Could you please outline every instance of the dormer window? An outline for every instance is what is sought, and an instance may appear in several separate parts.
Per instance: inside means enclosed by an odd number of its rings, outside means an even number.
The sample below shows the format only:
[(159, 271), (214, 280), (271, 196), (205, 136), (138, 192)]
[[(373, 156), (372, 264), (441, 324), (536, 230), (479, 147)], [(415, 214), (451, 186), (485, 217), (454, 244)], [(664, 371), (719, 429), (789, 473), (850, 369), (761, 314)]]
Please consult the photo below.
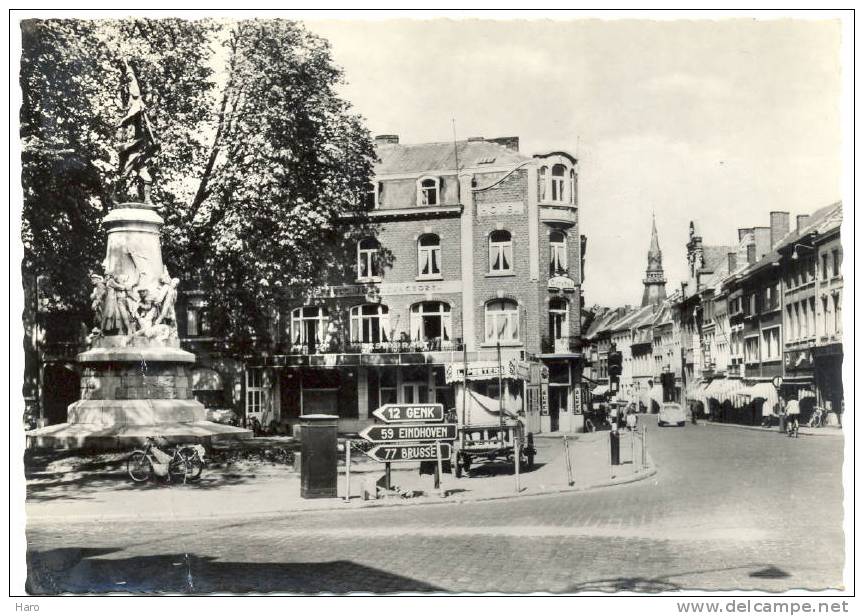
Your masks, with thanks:
[(370, 182), (365, 185), (363, 196), (363, 201), (364, 209), (369, 210), (377, 209), (379, 205), (379, 184), (376, 182)]
[(423, 177), (418, 182), (418, 205), (423, 206), (434, 206), (439, 204), (439, 196), (440, 182), (438, 178), (432, 177)]

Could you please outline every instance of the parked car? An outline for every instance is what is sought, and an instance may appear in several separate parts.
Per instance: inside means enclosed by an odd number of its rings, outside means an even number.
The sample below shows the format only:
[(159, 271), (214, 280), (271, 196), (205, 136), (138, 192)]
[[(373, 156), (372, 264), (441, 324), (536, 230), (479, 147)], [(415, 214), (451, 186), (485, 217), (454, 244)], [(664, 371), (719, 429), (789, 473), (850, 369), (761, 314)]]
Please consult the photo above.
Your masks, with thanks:
[(684, 411), (680, 404), (674, 403), (663, 403), (658, 414), (658, 426), (674, 424), (678, 426), (685, 426), (686, 419)]

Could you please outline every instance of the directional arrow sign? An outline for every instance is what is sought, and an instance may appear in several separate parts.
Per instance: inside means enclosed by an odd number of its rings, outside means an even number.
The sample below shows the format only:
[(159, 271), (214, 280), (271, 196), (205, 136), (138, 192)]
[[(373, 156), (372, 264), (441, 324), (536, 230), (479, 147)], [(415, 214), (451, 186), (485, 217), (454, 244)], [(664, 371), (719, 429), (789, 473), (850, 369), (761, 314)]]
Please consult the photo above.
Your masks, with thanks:
[(444, 415), (444, 408), (442, 404), (438, 403), (432, 403), (430, 404), (386, 404), (373, 411), (373, 415), (387, 423), (437, 422), (443, 421)]
[[(374, 460), (382, 462), (396, 462), (429, 461), (436, 460), (436, 447), (435, 443), (423, 443), (419, 444), (395, 444), (377, 445), (366, 454)], [(451, 446), (446, 443), (440, 443), (441, 458), (447, 461), (451, 456)]]
[(456, 436), (456, 424), (417, 424), (415, 425), (369, 426), (359, 433), (361, 437), (372, 442), (405, 441), (430, 441), (439, 440), (443, 441), (454, 440)]

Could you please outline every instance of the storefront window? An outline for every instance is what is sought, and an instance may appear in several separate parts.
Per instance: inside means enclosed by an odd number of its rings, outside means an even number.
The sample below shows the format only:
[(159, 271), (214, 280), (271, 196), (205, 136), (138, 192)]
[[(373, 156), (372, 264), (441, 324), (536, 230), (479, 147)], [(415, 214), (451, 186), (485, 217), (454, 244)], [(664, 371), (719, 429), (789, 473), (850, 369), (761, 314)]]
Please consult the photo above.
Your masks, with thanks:
[(246, 373), (246, 401), (245, 408), (247, 416), (253, 416), (260, 415), (262, 410), (263, 388), (263, 368), (247, 368)]

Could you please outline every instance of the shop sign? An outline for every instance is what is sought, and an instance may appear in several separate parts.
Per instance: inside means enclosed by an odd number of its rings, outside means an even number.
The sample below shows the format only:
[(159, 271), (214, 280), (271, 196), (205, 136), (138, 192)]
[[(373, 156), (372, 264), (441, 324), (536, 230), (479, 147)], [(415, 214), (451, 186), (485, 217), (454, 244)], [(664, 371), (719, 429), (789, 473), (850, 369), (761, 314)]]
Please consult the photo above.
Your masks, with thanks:
[(496, 362), (468, 362), (466, 375), (466, 364), (454, 363), (447, 364), (445, 370), (445, 381), (448, 383), (461, 381), (467, 378), (467, 380), (486, 380), (498, 378), (499, 374), (503, 378), (512, 378), (516, 377), (515, 366), (511, 361), (508, 365), (500, 365)]
[(540, 387), (540, 415), (549, 415), (548, 385), (545, 384)]
[(554, 291), (575, 292), (575, 281), (567, 276), (553, 276), (548, 281), (548, 289)]
[(785, 363), (786, 369), (793, 370), (805, 370), (813, 368), (813, 352), (809, 349), (802, 350), (788, 351), (785, 354)]
[(574, 414), (582, 414), (582, 392), (581, 387), (577, 387), (573, 389), (573, 410)]

